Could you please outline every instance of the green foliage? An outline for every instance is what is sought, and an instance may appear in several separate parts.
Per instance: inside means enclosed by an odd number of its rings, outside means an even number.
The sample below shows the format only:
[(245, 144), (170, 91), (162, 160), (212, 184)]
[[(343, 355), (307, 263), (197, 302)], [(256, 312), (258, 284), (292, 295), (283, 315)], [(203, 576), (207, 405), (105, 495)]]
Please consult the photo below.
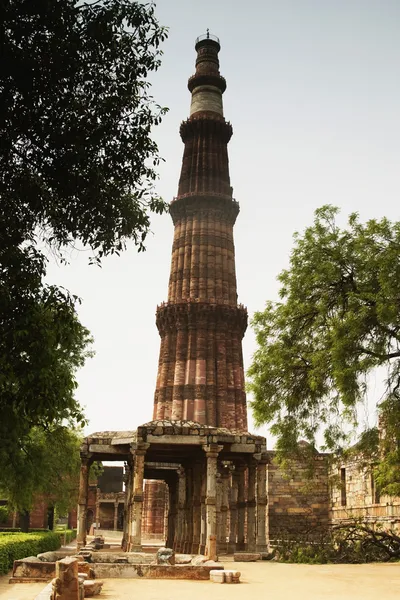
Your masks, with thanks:
[(253, 320), (258, 346), (248, 373), (250, 378), (249, 389), (254, 395), (252, 406), (257, 424), (272, 423), (271, 432), (278, 437), (277, 448), (281, 456), (296, 452), (299, 439), (305, 439), (314, 447), (317, 430), (324, 429), (325, 449), (336, 450), (346, 443), (344, 425), (357, 426), (357, 406), (364, 400), (367, 387), (366, 377), (374, 368), (384, 366), (387, 370), (387, 390), (397, 408), (400, 402), (400, 222), (392, 223), (386, 219), (369, 221), (365, 224), (360, 223), (357, 214), (350, 215), (347, 228), (340, 228), (334, 220), (339, 209), (325, 205), (316, 211), (314, 224), (301, 235), (296, 234), (289, 267), (279, 275), (281, 301), (277, 303), (268, 302), (264, 311), (256, 313)]
[(73, 0), (10, 0), (5, 4), (2, 18), (4, 67), (0, 79), (1, 93), (0, 158), (0, 212), (6, 244), (11, 249), (38, 233), (57, 248), (77, 240), (91, 247), (99, 257), (122, 250), (127, 239), (132, 239), (141, 250), (150, 225), (149, 211), (164, 212), (166, 205), (154, 192), (155, 168), (160, 160), (157, 147), (150, 135), (151, 128), (159, 123), (165, 111), (154, 102), (149, 92), (148, 75), (159, 68), (161, 54), (159, 46), (166, 36), (166, 30), (157, 23), (153, 5), (129, 0), (90, 0), (84, 3)]
[[(6, 574), (12, 568), (14, 560), (22, 559), (22, 558), (36, 555), (43, 552), (57, 550), (61, 545), (63, 539), (62, 534), (53, 532), (44, 532), (42, 533), (17, 533), (12, 535), (8, 534), (4, 534), (0, 535), (0, 574)], [(70, 541), (74, 538), (74, 533), (70, 529), (69, 535)]]
[(82, 438), (78, 432), (59, 425), (44, 429), (37, 427), (33, 427), (24, 439), (24, 443), (19, 452), (14, 450), (9, 463), (3, 465), (0, 480), (3, 492), (7, 497), (10, 507), (19, 511), (30, 510), (38, 497), (43, 496), (48, 499), (49, 504), (56, 506), (59, 513), (65, 513), (76, 505), (79, 485), (80, 449)]
[(3, 6), (2, 54), (5, 66), (0, 75), (0, 136), (2, 140), (0, 150), (0, 355), (0, 464), (7, 467), (0, 471), (0, 485), (17, 505), (16, 487), (9, 473), (15, 471), (18, 481), (28, 478), (19, 505), (28, 506), (31, 502), (31, 487), (37, 480), (43, 448), (62, 433), (62, 425), (78, 426), (84, 422), (84, 414), (75, 399), (76, 372), (90, 355), (90, 334), (78, 320), (76, 309), (79, 299), (63, 289), (45, 284), (47, 252), (54, 252), (65, 262), (65, 248), (76, 242), (90, 247), (95, 261), (124, 249), (127, 241), (132, 240), (139, 250), (143, 250), (152, 212), (162, 213), (168, 207), (153, 191), (160, 157), (150, 132), (165, 112), (152, 98), (147, 76), (159, 68), (161, 53), (159, 47), (167, 33), (155, 18), (154, 5), (128, 0), (90, 0), (84, 3), (73, 0), (11, 0)]
[(9, 507), (5, 505), (6, 506), (2, 505), (1, 507), (0, 505), (0, 525), (4, 525), (8, 520), (8, 518), (10, 511)]

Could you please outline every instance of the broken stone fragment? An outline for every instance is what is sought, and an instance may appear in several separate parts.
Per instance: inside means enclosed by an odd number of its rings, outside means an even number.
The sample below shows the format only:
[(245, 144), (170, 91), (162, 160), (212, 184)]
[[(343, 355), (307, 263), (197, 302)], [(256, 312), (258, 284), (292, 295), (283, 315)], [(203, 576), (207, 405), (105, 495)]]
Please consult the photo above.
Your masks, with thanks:
[(208, 561), (208, 558), (203, 555), (198, 555), (194, 556), (191, 562), (192, 565), (197, 566), (203, 565), (204, 563)]
[(102, 581), (94, 580), (87, 580), (83, 582), (84, 588), (84, 593), (85, 597), (91, 597), (100, 594), (100, 593), (102, 589), (103, 583)]
[(175, 564), (190, 564), (192, 560), (193, 556), (189, 554), (176, 554), (175, 557)]
[(175, 551), (169, 548), (161, 548), (157, 551), (156, 560), (158, 565), (174, 565), (175, 563)]

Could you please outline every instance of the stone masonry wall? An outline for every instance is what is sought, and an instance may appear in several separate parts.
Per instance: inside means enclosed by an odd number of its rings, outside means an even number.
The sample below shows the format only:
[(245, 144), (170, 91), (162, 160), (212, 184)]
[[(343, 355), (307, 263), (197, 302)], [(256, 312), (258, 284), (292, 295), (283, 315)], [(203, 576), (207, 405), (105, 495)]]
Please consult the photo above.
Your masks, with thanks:
[(329, 499), (327, 455), (320, 454), (315, 457), (315, 474), (313, 479), (308, 482), (306, 476), (306, 466), (300, 462), (297, 463), (294, 476), (290, 478), (274, 463), (274, 452), (268, 452), (270, 461), (267, 471), (268, 508), (269, 530), (269, 535), (271, 542), (287, 534), (299, 536), (313, 530), (317, 533), (316, 527), (323, 527), (329, 523)]
[(330, 519), (333, 524), (345, 523), (355, 519), (362, 519), (364, 523), (374, 526), (380, 526), (400, 532), (400, 498), (385, 496), (379, 496), (374, 479), (372, 465), (365, 464), (356, 457), (355, 459), (337, 463), (329, 470), (332, 483), (330, 494)]

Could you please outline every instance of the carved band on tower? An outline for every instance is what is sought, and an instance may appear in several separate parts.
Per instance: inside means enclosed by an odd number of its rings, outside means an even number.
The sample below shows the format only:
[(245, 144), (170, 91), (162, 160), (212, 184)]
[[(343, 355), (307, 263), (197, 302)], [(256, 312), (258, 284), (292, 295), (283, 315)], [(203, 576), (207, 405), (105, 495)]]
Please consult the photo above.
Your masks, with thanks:
[(247, 310), (237, 300), (233, 228), (240, 207), (232, 197), (227, 146), (232, 134), (232, 126), (224, 120), (222, 95), (226, 88), (225, 79), (220, 75), (218, 55), (220, 48), (219, 39), (207, 34), (196, 41), (196, 73), (189, 79), (188, 87), (192, 95), (190, 118), (181, 124), (180, 133), (185, 146), (177, 196), (169, 207), (175, 228), (167, 302), (157, 308), (156, 322), (161, 338), (161, 345), (153, 415), (155, 419), (191, 420), (204, 424), (242, 431), (247, 431), (247, 419), (242, 350), (242, 339), (247, 326)]

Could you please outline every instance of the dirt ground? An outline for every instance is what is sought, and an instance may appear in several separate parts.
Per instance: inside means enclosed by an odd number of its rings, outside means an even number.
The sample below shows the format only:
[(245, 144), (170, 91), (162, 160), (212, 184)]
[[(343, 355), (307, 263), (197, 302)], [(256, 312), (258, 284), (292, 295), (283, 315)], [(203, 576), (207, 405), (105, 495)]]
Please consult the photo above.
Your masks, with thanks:
[[(234, 563), (229, 560), (224, 560), (225, 568), (236, 568), (242, 572), (242, 583), (238, 585), (216, 584), (209, 582), (154, 580), (133, 579), (129, 580), (106, 579), (99, 600), (129, 600), (140, 597), (146, 600), (163, 600), (167, 598), (175, 600), (203, 600), (212, 594), (212, 600), (249, 600), (267, 598), (274, 600), (288, 600), (292, 598), (299, 600), (398, 600), (400, 596), (400, 564), (338, 565), (294, 565), (265, 562), (249, 563)], [(8, 577), (0, 577), (0, 600), (34, 600), (35, 596), (44, 588), (43, 584), (8, 584)]]

